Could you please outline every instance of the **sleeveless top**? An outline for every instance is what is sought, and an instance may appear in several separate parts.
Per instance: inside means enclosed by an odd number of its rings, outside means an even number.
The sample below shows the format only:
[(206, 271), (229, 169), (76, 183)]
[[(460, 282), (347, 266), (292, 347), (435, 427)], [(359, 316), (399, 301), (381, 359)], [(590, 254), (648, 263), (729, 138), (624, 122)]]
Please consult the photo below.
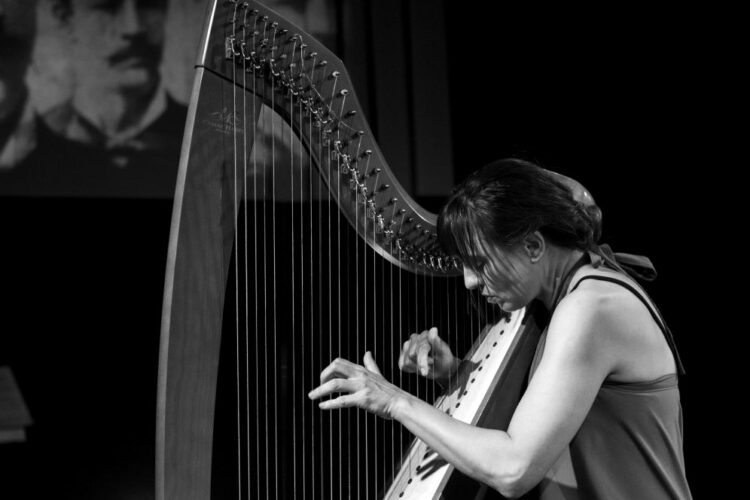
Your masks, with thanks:
[[(587, 416), (569, 446), (569, 454), (577, 487), (557, 489), (540, 487), (542, 498), (557, 498), (589, 500), (686, 500), (692, 499), (685, 474), (682, 417), (677, 373), (666, 375), (650, 381), (630, 383), (604, 381)], [(670, 331), (645, 293), (617, 273), (629, 274), (648, 280), (655, 278), (653, 267), (646, 257), (612, 253), (608, 246), (603, 245), (590, 251), (570, 273), (562, 289), (570, 293), (584, 280), (601, 280), (615, 283), (628, 289), (644, 304), (662, 331), (674, 356), (678, 372), (683, 375), (684, 371)], [(613, 271), (609, 275), (588, 274), (580, 278), (571, 287), (570, 278), (587, 260), (596, 268), (603, 267)], [(532, 367), (532, 375), (544, 349), (545, 331), (539, 345)]]

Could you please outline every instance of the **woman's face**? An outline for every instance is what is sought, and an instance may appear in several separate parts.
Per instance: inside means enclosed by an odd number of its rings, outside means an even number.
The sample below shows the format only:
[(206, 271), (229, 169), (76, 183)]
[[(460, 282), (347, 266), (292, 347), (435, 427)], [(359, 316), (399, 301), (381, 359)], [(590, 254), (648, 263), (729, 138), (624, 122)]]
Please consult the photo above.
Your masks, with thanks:
[(469, 289), (479, 289), (488, 302), (498, 305), (503, 311), (510, 312), (523, 308), (527, 305), (538, 295), (540, 287), (537, 272), (537, 266), (533, 266), (530, 258), (522, 243), (509, 248), (501, 248), (497, 246), (483, 245), (479, 248), (486, 248), (484, 255), (477, 255), (479, 269), (472, 269), (464, 264), (463, 270), (465, 286)]

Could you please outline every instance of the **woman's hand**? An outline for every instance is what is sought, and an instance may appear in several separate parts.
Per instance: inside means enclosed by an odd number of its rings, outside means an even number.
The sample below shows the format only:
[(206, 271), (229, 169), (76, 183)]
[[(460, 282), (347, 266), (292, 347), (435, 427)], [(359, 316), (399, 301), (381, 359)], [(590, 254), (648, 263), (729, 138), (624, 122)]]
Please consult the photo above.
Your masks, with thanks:
[(448, 345), (439, 337), (437, 328), (434, 327), (419, 334), (412, 334), (409, 340), (404, 342), (399, 359), (399, 368), (406, 372), (418, 372), (425, 377), (436, 380), (447, 380), (458, 368), (460, 360), (453, 355)]
[(322, 371), (320, 376), (321, 384), (307, 395), (313, 400), (336, 393), (345, 393), (339, 397), (319, 403), (320, 409), (335, 409), (355, 406), (385, 418), (392, 418), (391, 411), (399, 399), (408, 396), (405, 392), (387, 381), (381, 374), (369, 350), (363, 357), (364, 366), (358, 365), (347, 360), (338, 358)]

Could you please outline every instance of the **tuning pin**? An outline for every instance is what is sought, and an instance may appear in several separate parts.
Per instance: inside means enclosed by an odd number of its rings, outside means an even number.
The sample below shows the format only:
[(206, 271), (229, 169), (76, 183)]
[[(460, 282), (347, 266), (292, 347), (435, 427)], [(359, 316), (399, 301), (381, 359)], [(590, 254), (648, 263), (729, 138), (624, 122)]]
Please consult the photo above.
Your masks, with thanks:
[(225, 59), (230, 60), (234, 59), (235, 52), (234, 48), (235, 40), (234, 36), (228, 36), (225, 40)]
[(350, 172), (349, 188), (353, 191), (358, 191), (359, 183), (356, 177), (356, 169), (351, 169)]
[(347, 162), (341, 162), (339, 166), (339, 171), (340, 175), (346, 175), (348, 174), (350, 170), (349, 166)]
[(393, 241), (394, 232), (393, 231), (389, 229), (384, 229), (383, 234), (384, 244), (387, 246), (391, 246), (391, 252), (393, 253), (392, 245)]
[(379, 233), (383, 233), (385, 230), (385, 221), (382, 215), (378, 214), (376, 218), (376, 229)]
[(375, 203), (371, 200), (367, 200), (366, 204), (367, 208), (366, 213), (367, 217), (371, 219), (375, 219), (377, 214), (376, 209)]

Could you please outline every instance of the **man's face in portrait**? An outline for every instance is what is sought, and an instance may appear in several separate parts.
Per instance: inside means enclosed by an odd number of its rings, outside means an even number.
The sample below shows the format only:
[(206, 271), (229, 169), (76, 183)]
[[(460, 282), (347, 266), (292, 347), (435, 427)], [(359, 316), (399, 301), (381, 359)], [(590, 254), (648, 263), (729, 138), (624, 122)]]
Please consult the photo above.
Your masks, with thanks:
[(30, 56), (33, 43), (35, 27), (35, 1), (29, 0), (0, 0), (0, 121), (4, 118), (8, 109), (15, 109), (15, 104), (19, 103), (24, 87), (24, 76), (30, 61)]
[(166, 14), (166, 0), (71, 0), (69, 4), (68, 21), (74, 45), (74, 60), (79, 69), (79, 78), (83, 80), (96, 81), (98, 85), (121, 91), (151, 89), (158, 83), (158, 74), (164, 38), (164, 25)]

